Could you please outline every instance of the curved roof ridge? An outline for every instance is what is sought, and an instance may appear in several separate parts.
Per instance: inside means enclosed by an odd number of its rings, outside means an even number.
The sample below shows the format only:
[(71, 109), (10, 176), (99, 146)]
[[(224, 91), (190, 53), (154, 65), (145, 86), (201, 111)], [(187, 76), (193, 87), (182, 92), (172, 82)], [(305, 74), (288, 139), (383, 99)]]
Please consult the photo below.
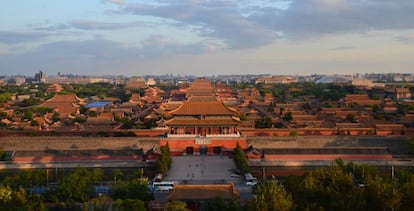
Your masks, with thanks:
[(206, 96), (201, 96), (193, 95), (195, 96), (190, 96), (185, 102), (176, 109), (170, 112), (170, 114), (175, 115), (230, 115), (234, 115), (236, 112), (228, 107), (216, 97), (214, 95)]

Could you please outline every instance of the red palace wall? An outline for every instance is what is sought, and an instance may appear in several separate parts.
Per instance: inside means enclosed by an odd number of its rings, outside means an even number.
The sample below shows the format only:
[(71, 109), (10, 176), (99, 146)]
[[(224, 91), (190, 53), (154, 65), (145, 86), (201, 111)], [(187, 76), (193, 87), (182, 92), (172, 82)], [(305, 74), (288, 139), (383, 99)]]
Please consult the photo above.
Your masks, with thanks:
[(15, 157), (13, 158), (13, 162), (19, 163), (22, 162), (43, 162), (72, 161), (95, 161), (116, 160), (126, 160), (124, 161), (131, 160), (142, 160), (142, 156), (135, 155), (133, 156), (112, 156), (102, 155), (100, 156), (41, 156), (37, 157), (35, 156)]
[(296, 135), (304, 136), (309, 135), (316, 136), (320, 135), (321, 136), (332, 136), (336, 135), (351, 136), (377, 135), (380, 136), (397, 135), (401, 135), (414, 136), (414, 128), (404, 128), (399, 130), (395, 129), (386, 129), (364, 128), (341, 128), (337, 129), (333, 128), (288, 128), (284, 129), (274, 128), (265, 129), (243, 128), (238, 129), (242, 135), (247, 137), (258, 136), (298, 136)]
[(393, 155), (389, 154), (379, 154), (381, 155), (373, 154), (286, 154), (280, 155), (282, 154), (278, 154), (276, 155), (265, 155), (264, 158), (266, 161), (287, 160), (334, 160), (338, 158), (340, 158), (346, 160), (391, 160)]
[(201, 147), (206, 147), (207, 154), (214, 154), (214, 149), (215, 147), (220, 149), (220, 152), (226, 153), (233, 150), (239, 144), (242, 149), (244, 149), (247, 147), (247, 143), (245, 139), (240, 138), (238, 139), (214, 139), (207, 141), (204, 143), (197, 143), (195, 139), (175, 139), (171, 140), (167, 139), (161, 139), (160, 146), (165, 146), (168, 142), (170, 149), (172, 155), (183, 155), (187, 153), (188, 147), (192, 148), (194, 154), (200, 154)]

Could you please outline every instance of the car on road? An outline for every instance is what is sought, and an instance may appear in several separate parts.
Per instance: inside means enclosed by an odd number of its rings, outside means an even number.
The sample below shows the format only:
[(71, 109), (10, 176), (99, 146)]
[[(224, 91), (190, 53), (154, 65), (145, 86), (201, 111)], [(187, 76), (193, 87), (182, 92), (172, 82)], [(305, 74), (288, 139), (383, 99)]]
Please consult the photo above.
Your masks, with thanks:
[(253, 186), (257, 184), (257, 181), (248, 181), (244, 184), (246, 185), (251, 186)]
[(232, 173), (230, 176), (230, 177), (235, 178), (240, 178), (240, 175), (235, 173)]
[(247, 173), (243, 176), (245, 176), (245, 185), (253, 186), (257, 184), (257, 178), (252, 176), (250, 173)]

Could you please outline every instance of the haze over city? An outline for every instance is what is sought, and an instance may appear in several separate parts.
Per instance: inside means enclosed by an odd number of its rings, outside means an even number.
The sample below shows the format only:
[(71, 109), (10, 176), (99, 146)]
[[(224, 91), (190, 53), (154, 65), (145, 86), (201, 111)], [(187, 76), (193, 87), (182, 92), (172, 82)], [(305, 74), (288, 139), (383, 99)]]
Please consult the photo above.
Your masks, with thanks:
[(59, 72), (64, 74), (131, 75), (160, 74), (189, 74), (194, 75), (267, 73), (272, 74), (310, 74), (314, 73), (329, 74), (345, 74), (379, 72), (384, 73), (395, 72), (410, 73), (414, 71), (414, 2), (409, 0), (394, 1), (356, 0), (309, 0), (305, 1), (271, 0), (256, 1), (238, 0), (219, 1), (171, 0), (100, 0), (82, 1), (17, 0), (4, 1), (0, 10), (0, 75), (33, 74), (41, 70), (51, 74)]

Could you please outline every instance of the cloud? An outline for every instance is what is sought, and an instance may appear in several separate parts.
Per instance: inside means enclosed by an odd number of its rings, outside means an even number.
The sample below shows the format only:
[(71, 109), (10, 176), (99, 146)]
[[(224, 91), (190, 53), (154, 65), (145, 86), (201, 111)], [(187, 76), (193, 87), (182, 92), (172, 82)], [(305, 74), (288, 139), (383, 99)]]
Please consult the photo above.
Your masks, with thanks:
[(214, 39), (224, 43), (230, 48), (250, 48), (270, 44), (276, 38), (276, 34), (269, 30), (245, 18), (238, 10), (238, 5), (229, 1), (205, 1), (184, 0), (180, 1), (174, 1), (157, 5), (145, 4), (127, 4), (117, 11), (118, 14), (133, 14), (139, 16), (148, 16), (159, 17), (169, 21), (173, 20), (179, 24), (190, 28), (200, 36), (205, 38)]
[(0, 43), (11, 44), (15, 44), (20, 43), (37, 41), (42, 39), (45, 38), (51, 34), (36, 32), (16, 32), (4, 31), (0, 31)]
[(98, 71), (101, 73), (105, 70), (113, 73), (113, 69), (124, 68), (128, 64), (137, 64), (171, 56), (178, 54), (199, 54), (208, 50), (208, 47), (200, 44), (181, 44), (166, 40), (163, 36), (153, 35), (140, 43), (140, 46), (134, 47), (117, 42), (106, 40), (60, 41), (41, 45), (37, 48), (29, 52), (0, 55), (1, 72), (5, 73), (10, 70), (9, 74), (27, 74), (29, 69), (35, 70), (39, 68), (52, 71), (71, 72), (81, 74), (90, 73)]
[(146, 27), (151, 25), (151, 24), (143, 22), (134, 22), (114, 23), (100, 22), (96, 21), (80, 20), (73, 20), (69, 22), (69, 26), (70, 26), (77, 29), (86, 30), (112, 30), (129, 28), (146, 26)]
[(335, 51), (339, 51), (353, 49), (356, 47), (354, 46), (339, 46), (337, 47), (336, 47), (329, 49)]
[(67, 24), (57, 24), (53, 25), (49, 25), (45, 26), (41, 25), (36, 25), (36, 26), (32, 28), (32, 30), (41, 31), (60, 31), (65, 30), (70, 28), (71, 27)]
[(356, 0), (349, 1), (341, 0), (309, 0), (305, 1), (293, 0), (265, 1), (253, 3), (249, 1), (233, 1), (229, 0), (209, 1), (185, 0), (166, 1), (160, 0), (147, 3), (130, 3), (126, 1), (103, 0), (104, 3), (113, 3), (119, 5), (116, 10), (112, 10), (112, 15), (134, 15), (140, 19), (145, 16), (158, 18), (153, 23), (144, 21), (126, 22), (103, 22), (77, 19), (53, 26), (37, 27), (38, 30), (65, 30), (69, 29), (88, 30), (116, 30), (137, 27), (154, 27), (158, 24), (194, 32), (199, 38), (208, 40), (215, 45), (235, 49), (255, 48), (268, 45), (279, 39), (294, 39), (319, 38), (326, 35), (350, 33), (364, 33), (374, 30), (414, 29), (414, 1), (390, 1)]
[(198, 54), (209, 51), (209, 47), (199, 42), (199, 43), (188, 44), (184, 44), (177, 42), (168, 41), (165, 36), (161, 35), (152, 35), (140, 42), (142, 52), (145, 57), (154, 58), (160, 56), (166, 55), (187, 54)]
[(401, 35), (400, 36), (396, 36), (394, 39), (399, 42), (406, 44), (413, 44), (414, 42), (414, 35), (409, 36), (405, 36)]
[(258, 24), (265, 26), (270, 30), (278, 31), (290, 37), (296, 37), (317, 36), (326, 34), (349, 33), (355, 33), (366, 32), (372, 30), (401, 30), (414, 28), (414, 1), (385, 1), (363, 0), (354, 0), (350, 1), (338, 0), (333, 1), (327, 0), (307, 0), (306, 2), (297, 0), (292, 0), (290, 6), (284, 10), (275, 10), (271, 8), (264, 8), (249, 17), (250, 20)]
[(64, 41), (54, 42), (42, 45), (31, 53), (48, 58), (56, 58), (54, 59), (66, 58), (71, 59), (79, 57), (85, 57), (93, 59), (97, 59), (97, 61), (104, 59), (117, 59), (122, 58), (137, 59), (141, 58), (148, 59), (153, 59), (153, 56), (166, 56), (177, 53), (192, 53), (190, 54), (200, 53), (205, 51), (203, 46), (191, 44), (181, 44), (172, 42), (168, 42), (161, 36), (157, 35), (153, 35), (142, 41), (140, 46), (134, 47), (117, 42), (102, 39), (78, 41)]
[(121, 5), (125, 4), (125, 1), (123, 0), (101, 0), (102, 3), (109, 3)]
[(375, 30), (391, 30), (414, 29), (414, 1), (390, 1), (356, 0), (349, 1), (341, 0), (308, 0), (304, 2), (299, 0), (283, 1), (265, 1), (261, 3), (253, 3), (245, 1), (197, 1), (193, 0), (165, 1), (160, 0), (156, 3), (134, 3), (125, 3), (114, 12), (118, 14), (131, 14), (139, 16), (148, 16), (162, 18), (170, 25), (172, 20), (178, 25), (191, 28), (198, 36), (208, 39), (214, 39), (225, 44), (227, 47), (235, 49), (254, 48), (267, 45), (279, 38), (295, 39), (312, 38), (318, 38), (325, 35), (349, 33), (363, 33)]
[(61, 23), (53, 25), (42, 25), (40, 24), (36, 25), (32, 28), (33, 30), (42, 31), (62, 31), (71, 29), (86, 30), (114, 30), (130, 28), (139, 27), (149, 27), (154, 26), (154, 23), (141, 21), (127, 22), (105, 22), (85, 20), (79, 19), (75, 19), (77, 20), (72, 20), (65, 23)]

